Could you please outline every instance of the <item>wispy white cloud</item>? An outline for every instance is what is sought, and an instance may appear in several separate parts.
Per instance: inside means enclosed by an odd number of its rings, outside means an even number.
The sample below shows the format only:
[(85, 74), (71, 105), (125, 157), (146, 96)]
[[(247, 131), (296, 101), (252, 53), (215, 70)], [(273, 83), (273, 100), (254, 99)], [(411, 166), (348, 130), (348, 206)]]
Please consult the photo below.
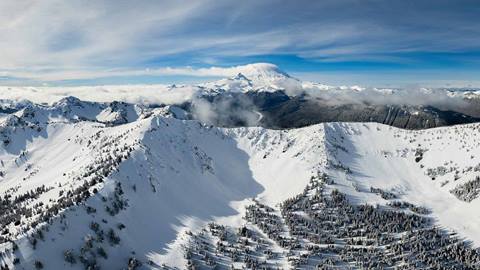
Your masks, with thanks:
[(85, 101), (103, 102), (122, 101), (133, 103), (150, 104), (179, 104), (194, 99), (199, 89), (195, 86), (185, 86), (174, 88), (164, 85), (108, 85), (106, 86), (86, 86), (64, 87), (14, 87), (0, 86), (0, 99), (4, 99), (20, 101), (27, 100), (36, 103), (44, 103), (51, 104), (61, 99), (69, 96), (73, 96)]
[(129, 1), (123, 0), (73, 1), (53, 0), (38, 1), (32, 0), (6, 0), (0, 2), (0, 70), (5, 76), (42, 81), (111, 77), (179, 74), (197, 76), (201, 74), (223, 74), (217, 69), (165, 68), (165, 66), (189, 66), (195, 61), (199, 64), (228, 64), (221, 59), (273, 54), (278, 55), (293, 55), (320, 61), (376, 61), (409, 62), (410, 58), (394, 54), (424, 52), (462, 52), (475, 51), (480, 45), (480, 23), (478, 19), (479, 5), (474, 1), (462, 0), (461, 3), (441, 0), (435, 2), (420, 0), (411, 5), (408, 1), (358, 1), (354, 0), (298, 1), (266, 0), (262, 1), (166, 0), (157, 1), (149, 0)]
[[(0, 73), (0, 76), (22, 79), (26, 79), (44, 82), (48, 82), (64, 80), (78, 80), (102, 78), (140, 76), (181, 76), (204, 77), (231, 77), (241, 73), (246, 73), (251, 72), (251, 67), (254, 65), (240, 65), (242, 66), (222, 67), (216, 67), (216, 66), (205, 68), (183, 67), (171, 67), (147, 69), (121, 69), (99, 70), (91, 70), (87, 69), (83, 70), (76, 69), (52, 70), (24, 71), (4, 71)], [(275, 68), (276, 66), (269, 64), (264, 64)]]

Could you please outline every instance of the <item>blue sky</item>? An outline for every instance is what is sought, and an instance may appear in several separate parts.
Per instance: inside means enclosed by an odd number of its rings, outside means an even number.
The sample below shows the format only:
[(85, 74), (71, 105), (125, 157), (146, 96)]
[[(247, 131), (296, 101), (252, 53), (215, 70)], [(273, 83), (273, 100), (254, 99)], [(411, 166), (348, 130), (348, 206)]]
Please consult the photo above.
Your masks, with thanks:
[[(198, 82), (224, 76), (221, 68), (257, 62), (269, 62), (277, 65), (288, 73), (300, 78), (332, 84), (359, 84), (370, 86), (422, 85), (480, 87), (479, 71), (480, 59), (480, 2), (463, 0), (454, 1), (434, 0), (399, 1), (343, 0), (325, 0), (321, 1), (301, 0), (291, 1), (269, 0), (219, 1), (215, 0), (135, 1), (100, 1), (7, 0), (0, 2), (0, 84), (50, 85)], [(217, 68), (206, 72), (211, 67)]]

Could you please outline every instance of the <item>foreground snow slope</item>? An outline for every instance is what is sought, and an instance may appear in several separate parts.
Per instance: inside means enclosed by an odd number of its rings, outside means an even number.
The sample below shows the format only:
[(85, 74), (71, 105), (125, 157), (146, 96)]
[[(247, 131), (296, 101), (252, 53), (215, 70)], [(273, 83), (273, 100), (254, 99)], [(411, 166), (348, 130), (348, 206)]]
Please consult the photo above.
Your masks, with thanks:
[[(478, 246), (480, 242), (480, 217), (478, 211), (480, 200), (462, 201), (450, 193), (452, 189), (473, 179), (479, 173), (475, 168), (479, 162), (480, 151), (478, 138), (479, 124), (420, 131), (406, 131), (376, 124), (327, 124), (289, 130), (268, 130), (261, 128), (224, 129), (203, 125), (195, 121), (183, 121), (154, 113), (122, 124), (114, 125), (89, 121), (61, 121), (40, 123), (22, 122), (22, 118), (11, 118), (1, 127), (6, 140), (0, 148), (1, 171), (0, 194), (8, 207), (15, 207), (15, 214), (1, 216), (3, 244), (0, 260), (11, 268), (32, 269), (38, 260), (46, 269), (79, 268), (94, 264), (104, 269), (125, 268), (132, 258), (139, 259), (147, 269), (160, 268), (163, 263), (184, 268), (183, 246), (188, 240), (188, 231), (197, 232), (210, 221), (236, 226), (241, 225), (246, 205), (251, 204), (253, 198), (273, 207), (302, 192), (311, 177), (324, 172), (332, 176), (333, 181), (327, 187), (345, 192), (353, 203), (387, 204), (385, 200), (370, 190), (374, 187), (393, 193), (401, 199), (429, 208), (440, 225), (458, 232)], [(437, 173), (439, 166), (449, 167), (432, 181), (432, 170)], [(67, 252), (72, 252), (77, 263), (67, 262)], [(39, 222), (40, 232), (30, 229)], [(420, 151), (422, 159), (416, 163)]]
[[(15, 216), (14, 220), (21, 220), (20, 226), (9, 223), (3, 237), (11, 239), (20, 238), (18, 255), (22, 265), (31, 266), (34, 261), (41, 260), (50, 267), (56, 269), (64, 267), (63, 251), (82, 246), (87, 236), (94, 234), (88, 224), (98, 222), (106, 232), (109, 228), (117, 229), (120, 223), (127, 227), (118, 232), (121, 239), (119, 246), (109, 248), (107, 243), (104, 248), (109, 255), (108, 260), (100, 265), (119, 266), (125, 265), (131, 251), (160, 265), (156, 260), (166, 247), (175, 240), (178, 231), (183, 227), (193, 230), (218, 217), (239, 216), (239, 211), (244, 207), (235, 207), (235, 203), (258, 197), (271, 204), (280, 202), (300, 192), (308, 181), (314, 167), (324, 159), (322, 139), (322, 126), (315, 126), (304, 130), (276, 131), (257, 128), (229, 130), (204, 126), (196, 122), (155, 116), (127, 124), (111, 127), (86, 121), (75, 123), (56, 123), (47, 125), (41, 130), (16, 126), (7, 130), (10, 140), (2, 149), (3, 177), (0, 183), (1, 196), (9, 194), (13, 197), (46, 186), (46, 191), (21, 202), (23, 207), (37, 209), (29, 218)], [(70, 190), (80, 187), (97, 175), (91, 169), (102, 172), (99, 177), (103, 179), (88, 187), (92, 196), (85, 200), (84, 206), (72, 206), (58, 218), (53, 218), (39, 243), (33, 246), (24, 234), (36, 220)], [(105, 164), (114, 164), (112, 171), (104, 170)], [(177, 262), (179, 254), (173, 254), (172, 262)], [(5, 261), (12, 263), (13, 257), (8, 257)], [(307, 134), (319, 134), (313, 138)], [(121, 163), (115, 162), (120, 155)]]

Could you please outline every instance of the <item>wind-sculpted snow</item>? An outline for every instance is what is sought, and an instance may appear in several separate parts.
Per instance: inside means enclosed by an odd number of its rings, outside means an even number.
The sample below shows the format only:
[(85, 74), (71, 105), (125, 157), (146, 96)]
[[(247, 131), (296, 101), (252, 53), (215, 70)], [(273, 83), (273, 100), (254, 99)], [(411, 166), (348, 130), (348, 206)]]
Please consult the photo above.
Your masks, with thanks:
[[(329, 265), (345, 260), (360, 268), (370, 264), (353, 264), (352, 249), (367, 245), (385, 260), (391, 258), (396, 266), (399, 261), (385, 253), (374, 240), (375, 233), (383, 233), (395, 251), (408, 248), (392, 238), (399, 232), (412, 236), (404, 239), (408, 245), (419, 246), (423, 237), (433, 234), (459, 248), (454, 249), (457, 265), (476, 266), (475, 248), (480, 242), (480, 217), (476, 215), (480, 200), (468, 187), (466, 193), (456, 187), (466, 186), (479, 175), (479, 125), (467, 125), (421, 131), (408, 131), (377, 124), (336, 123), (315, 125), (299, 129), (271, 130), (258, 127), (220, 128), (189, 120), (180, 120), (172, 116), (181, 114), (180, 109), (171, 107), (153, 108), (123, 103), (89, 103), (70, 98), (51, 106), (30, 105), (1, 119), (0, 172), (0, 266), (10, 269), (159, 269), (171, 267), (187, 268), (195, 266), (254, 266), (265, 260), (268, 267), (292, 268), (296, 265), (306, 268), (314, 262)], [(347, 221), (333, 214), (323, 221), (338, 227), (335, 234), (317, 229), (305, 235), (301, 231), (309, 217), (297, 207), (313, 204), (314, 182), (321, 187), (327, 207), (303, 209), (322, 217), (333, 210), (342, 213), (346, 208), (378, 213), (379, 224), (398, 217), (395, 231), (382, 227), (376, 232), (373, 227), (364, 227), (370, 232), (361, 244), (359, 239), (349, 239), (337, 233), (359, 233), (358, 228), (351, 231), (340, 226)], [(436, 246), (429, 242), (430, 251), (440, 254), (451, 252), (450, 244)], [(344, 241), (356, 247), (342, 245), (331, 248), (325, 239)], [(230, 244), (239, 241), (244, 244), (235, 246), (235, 258), (241, 258), (243, 262), (232, 261)], [(349, 217), (359, 224), (368, 224), (361, 214)], [(409, 263), (420, 262), (430, 265), (430, 260), (404, 258)], [(276, 227), (261, 223), (265, 217), (271, 217)], [(342, 200), (329, 205), (334, 196), (344, 196)], [(451, 238), (447, 232), (456, 232), (462, 238)], [(376, 207), (390, 211), (383, 217)], [(219, 258), (212, 257), (212, 249), (218, 249)], [(258, 245), (258, 251), (244, 241)], [(226, 241), (218, 247), (219, 236)], [(414, 226), (406, 224), (412, 220), (419, 223)], [(253, 253), (246, 257), (246, 247)], [(314, 245), (305, 241), (320, 240)], [(473, 241), (472, 247), (462, 239)], [(468, 196), (468, 202), (457, 194)], [(466, 260), (463, 254), (473, 254)]]

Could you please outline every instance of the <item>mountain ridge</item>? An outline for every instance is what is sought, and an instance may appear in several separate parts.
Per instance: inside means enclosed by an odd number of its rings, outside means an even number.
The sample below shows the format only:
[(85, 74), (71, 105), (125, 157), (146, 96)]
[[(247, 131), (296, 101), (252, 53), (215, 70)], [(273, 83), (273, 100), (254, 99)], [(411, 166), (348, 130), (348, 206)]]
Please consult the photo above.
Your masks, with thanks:
[[(386, 207), (392, 202), (403, 201), (428, 209), (427, 216), (435, 219), (436, 224), (455, 231), (478, 245), (478, 216), (472, 214), (480, 201), (473, 192), (474, 199), (468, 202), (451, 191), (472, 182), (477, 174), (475, 159), (469, 157), (480, 155), (475, 137), (480, 130), (478, 124), (474, 124), (417, 131), (402, 130), (374, 123), (332, 123), (287, 130), (270, 130), (258, 127), (218, 128), (190, 120), (180, 120), (168, 115), (150, 114), (127, 123), (111, 124), (85, 120), (68, 122), (48, 121), (41, 131), (20, 126), (9, 128), (12, 134), (10, 144), (0, 146), (2, 173), (0, 184), (2, 203), (12, 204), (6, 195), (16, 198), (15, 209), (19, 212), (33, 210), (32, 214), (5, 214), (0, 220), (6, 223), (8, 230), (2, 229), (2, 237), (11, 240), (0, 244), (3, 249), (2, 264), (15, 269), (14, 258), (19, 266), (34, 270), (37, 260), (47, 268), (118, 267), (126, 267), (134, 261), (149, 269), (161, 269), (163, 264), (185, 268), (189, 260), (185, 253), (192, 233), (196, 235), (212, 221), (237, 229), (247, 222), (241, 218), (255, 201), (278, 210), (277, 205), (300, 194), (313, 178), (326, 173), (330, 180), (321, 179), (327, 195), (335, 189), (346, 195), (349, 201), (355, 205), (368, 204)], [(280, 251), (277, 263), (293, 268)], [(430, 192), (428, 198), (421, 192)], [(454, 138), (462, 138), (461, 144)], [(471, 194), (464, 190), (459, 194)], [(73, 256), (76, 263), (69, 262)]]

